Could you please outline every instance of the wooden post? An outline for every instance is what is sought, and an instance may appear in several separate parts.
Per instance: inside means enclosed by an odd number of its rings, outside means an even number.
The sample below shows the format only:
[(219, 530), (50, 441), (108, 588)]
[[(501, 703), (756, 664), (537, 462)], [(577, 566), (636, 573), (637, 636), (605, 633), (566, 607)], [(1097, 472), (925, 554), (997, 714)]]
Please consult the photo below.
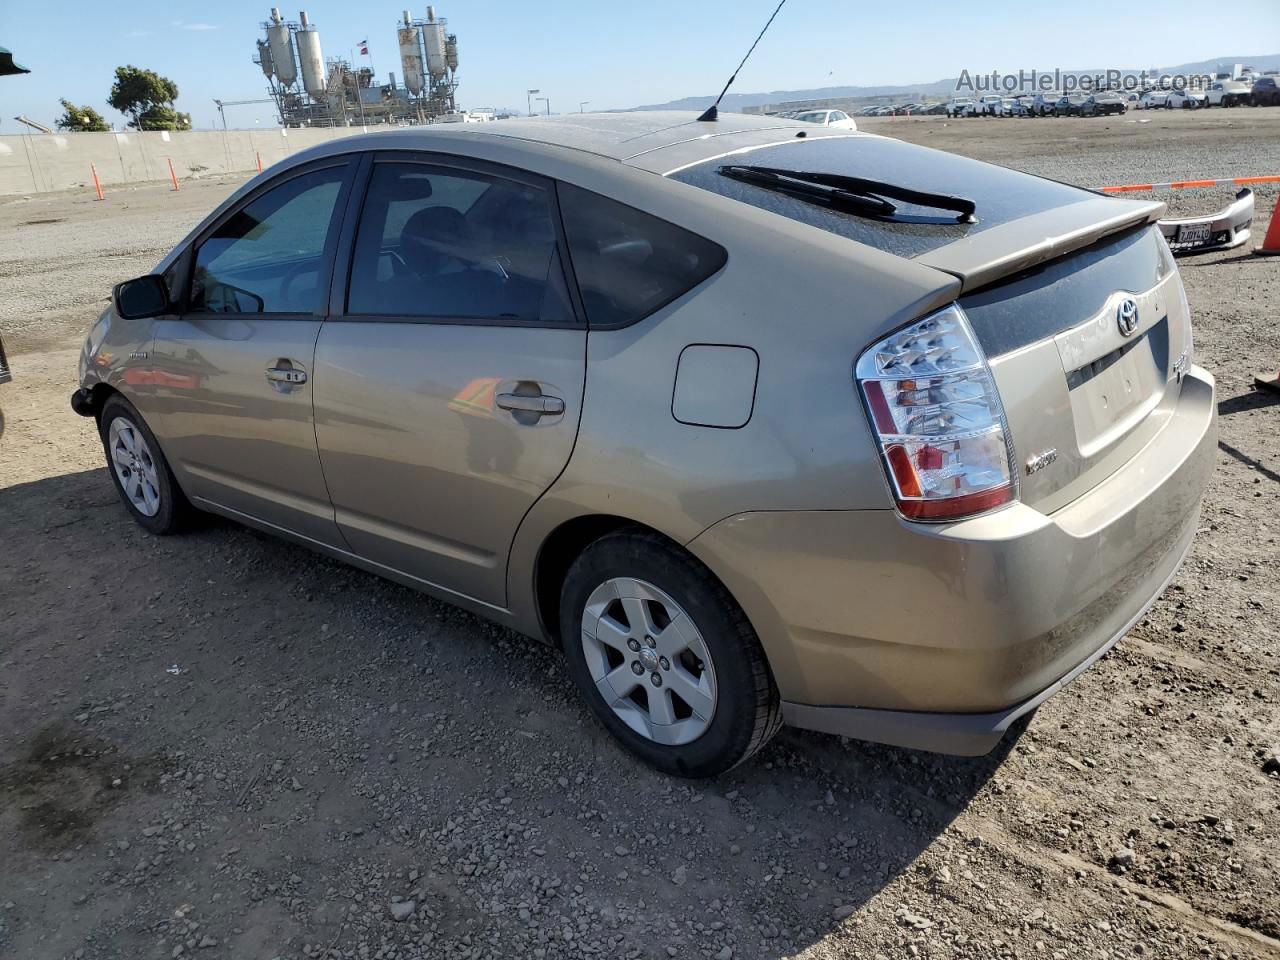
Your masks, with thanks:
[(96, 193), (96, 199), (100, 201), (105, 199), (103, 190), (96, 170), (96, 166), (91, 162), (91, 170)]
[(178, 191), (180, 189), (174, 166), (171, 158), (167, 158), (169, 170), (174, 191)]

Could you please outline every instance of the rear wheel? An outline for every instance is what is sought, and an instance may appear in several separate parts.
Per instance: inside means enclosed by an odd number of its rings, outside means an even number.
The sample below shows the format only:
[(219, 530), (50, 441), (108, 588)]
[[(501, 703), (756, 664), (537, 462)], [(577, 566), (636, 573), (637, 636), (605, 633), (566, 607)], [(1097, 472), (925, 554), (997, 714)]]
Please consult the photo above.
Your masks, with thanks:
[(166, 535), (182, 529), (194, 511), (178, 486), (156, 439), (136, 409), (123, 397), (116, 395), (106, 401), (99, 419), (99, 428), (110, 475), (121, 500), (136, 522), (153, 534)]
[(721, 583), (693, 557), (656, 535), (637, 531), (611, 534), (590, 545), (569, 569), (561, 593), (561, 633), (571, 676), (597, 719), (632, 753), (664, 772), (685, 777), (713, 777), (738, 765), (764, 746), (781, 726), (780, 700), (759, 641), (747, 618)]

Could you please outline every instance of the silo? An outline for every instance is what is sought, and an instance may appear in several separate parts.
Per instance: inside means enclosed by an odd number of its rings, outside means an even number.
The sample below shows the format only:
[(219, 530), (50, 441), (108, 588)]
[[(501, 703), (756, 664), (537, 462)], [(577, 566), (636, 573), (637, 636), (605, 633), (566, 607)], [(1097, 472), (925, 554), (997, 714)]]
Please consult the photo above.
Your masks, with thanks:
[(446, 24), (444, 20), (436, 20), (434, 16), (434, 8), (429, 6), (427, 10), (427, 22), (423, 24), (422, 28), (425, 45), (427, 70), (432, 78), (438, 80), (444, 78), (447, 72), (447, 63), (445, 35)]
[(271, 57), (277, 79), (282, 86), (288, 87), (294, 84), (297, 78), (297, 70), (290, 33), (290, 26), (283, 21), (278, 8), (272, 8), (270, 21), (267, 27), (267, 34)]
[(318, 31), (310, 25), (307, 14), (304, 10), (300, 14), (301, 28), (295, 34), (297, 48), (305, 90), (314, 100), (323, 100), (325, 92), (325, 72)]
[(403, 11), (403, 23), (397, 31), (405, 85), (413, 97), (419, 95), (423, 88), (423, 69), (419, 28), (412, 25), (409, 11)]
[(273, 75), (274, 68), (269, 43), (264, 40), (257, 40), (258, 57), (258, 62), (265, 76), (269, 78)]
[(455, 35), (448, 35), (446, 39), (446, 57), (447, 65), (451, 73), (457, 70), (459, 62), (458, 58), (457, 39)]

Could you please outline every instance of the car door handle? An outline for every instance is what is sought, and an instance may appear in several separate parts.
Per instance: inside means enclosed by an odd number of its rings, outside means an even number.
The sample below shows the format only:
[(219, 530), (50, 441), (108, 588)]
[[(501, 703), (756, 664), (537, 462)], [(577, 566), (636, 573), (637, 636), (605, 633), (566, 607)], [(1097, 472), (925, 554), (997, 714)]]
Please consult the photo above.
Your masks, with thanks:
[(267, 369), (266, 374), (269, 381), (291, 384), (301, 384), (307, 382), (307, 374), (304, 370), (293, 368), (272, 367)]
[(498, 394), (495, 401), (499, 408), (510, 411), (532, 413), (540, 415), (558, 415), (563, 413), (565, 408), (564, 401), (560, 398), (552, 396), (540, 395), (528, 396), (509, 393)]

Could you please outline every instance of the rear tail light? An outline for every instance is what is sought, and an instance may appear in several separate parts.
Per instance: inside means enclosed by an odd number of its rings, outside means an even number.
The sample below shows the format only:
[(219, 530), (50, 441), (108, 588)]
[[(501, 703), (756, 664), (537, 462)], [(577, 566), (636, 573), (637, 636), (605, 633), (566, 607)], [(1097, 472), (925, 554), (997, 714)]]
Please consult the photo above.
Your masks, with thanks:
[(1017, 492), (1007, 425), (1001, 401), (987, 363), (959, 306), (952, 305), (904, 328), (870, 347), (859, 358), (854, 369), (882, 454), (884, 466), (899, 510), (907, 517), (920, 520), (951, 520), (978, 513), (1014, 500)]

